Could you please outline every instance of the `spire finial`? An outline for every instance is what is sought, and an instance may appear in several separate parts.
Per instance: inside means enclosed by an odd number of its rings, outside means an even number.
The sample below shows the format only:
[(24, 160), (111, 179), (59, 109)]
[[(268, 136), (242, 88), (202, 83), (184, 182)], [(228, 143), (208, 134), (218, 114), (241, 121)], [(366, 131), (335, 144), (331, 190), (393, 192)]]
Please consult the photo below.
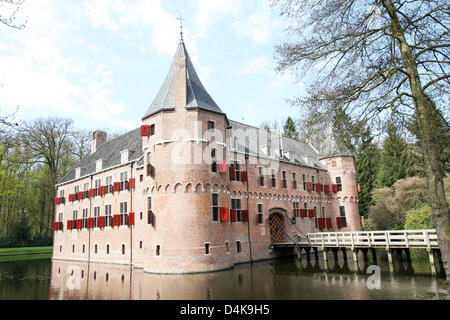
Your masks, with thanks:
[(180, 15), (180, 16), (181, 17), (177, 18), (180, 22), (180, 39), (182, 42), (183, 38), (183, 24), (182, 24), (185, 19), (182, 18), (182, 13), (183, 15), (184, 10), (178, 10)]

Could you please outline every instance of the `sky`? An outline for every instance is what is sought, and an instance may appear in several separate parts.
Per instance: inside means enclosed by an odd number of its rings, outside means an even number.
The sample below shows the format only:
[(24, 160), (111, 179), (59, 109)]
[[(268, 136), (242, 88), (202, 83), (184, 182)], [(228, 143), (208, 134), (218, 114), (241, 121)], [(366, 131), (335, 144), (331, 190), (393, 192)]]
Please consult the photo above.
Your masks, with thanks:
[[(264, 122), (298, 116), (300, 111), (290, 106), (286, 99), (295, 97), (303, 87), (295, 81), (295, 76), (291, 74), (282, 75), (275, 72), (274, 45), (288, 39), (285, 20), (264, 0), (193, 0), (189, 1), (127, 0), (92, 0), (88, 1), (26, 0), (16, 15), (17, 24), (26, 20), (25, 29), (19, 30), (0, 24), (0, 115), (8, 114), (17, 110), (16, 119), (24, 121), (41, 117), (53, 116), (73, 118), (75, 128), (90, 130), (101, 129), (116, 132), (125, 132), (140, 126), (142, 117), (161, 86), (168, 71), (180, 37), (179, 10), (183, 10), (183, 23), (184, 41), (195, 68), (205, 88), (229, 119), (257, 126)], [(0, 1), (0, 15), (4, 16), (11, 12), (12, 7)]]

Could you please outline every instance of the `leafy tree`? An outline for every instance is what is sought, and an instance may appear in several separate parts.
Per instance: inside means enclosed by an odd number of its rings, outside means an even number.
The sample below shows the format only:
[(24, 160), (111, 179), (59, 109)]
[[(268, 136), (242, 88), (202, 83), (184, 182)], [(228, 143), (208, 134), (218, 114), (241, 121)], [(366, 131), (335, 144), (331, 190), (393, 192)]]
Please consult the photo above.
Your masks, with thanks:
[(297, 140), (299, 140), (299, 134), (297, 130), (294, 122), (291, 117), (288, 117), (286, 121), (283, 129), (284, 133), (284, 136), (290, 138)]
[(368, 129), (366, 129), (361, 137), (361, 141), (356, 152), (355, 159), (356, 178), (357, 182), (360, 186), (360, 191), (358, 195), (359, 200), (358, 205), (360, 215), (367, 218), (369, 207), (373, 205), (372, 192), (374, 188), (377, 171), (378, 155), (378, 150), (376, 145), (372, 143), (373, 137)]
[(379, 173), (379, 186), (391, 186), (398, 180), (406, 177), (409, 165), (409, 154), (407, 145), (399, 135), (396, 126), (392, 123), (388, 125), (387, 136), (383, 144), (383, 149), (381, 155), (381, 167)]
[(413, 118), (417, 120), (417, 134), (422, 150), (430, 200), (447, 277), (450, 283), (450, 222), (449, 207), (444, 191), (441, 153), (445, 150), (439, 128), (443, 128), (442, 121), (448, 128), (448, 122), (439, 111), (447, 108), (450, 83), (449, 45), (450, 41), (450, 3), (446, 0), (360, 0), (272, 0), (273, 4), (278, 6), (290, 22), (290, 31), (295, 34), (295, 42), (277, 45), (276, 56), (279, 71), (296, 70), (308, 87), (306, 96), (297, 98), (293, 101), (313, 112), (324, 115), (330, 114), (338, 106), (342, 106), (353, 119), (379, 129), (382, 123), (393, 115), (401, 117), (407, 122)]
[(16, 20), (16, 15), (19, 10), (20, 10), (21, 6), (25, 1), (26, 0), (0, 0), (0, 3), (6, 3), (6, 7), (9, 9), (9, 13), (5, 14), (0, 14), (0, 23), (2, 23), (7, 26), (10, 27), (18, 29), (22, 29), (25, 27), (26, 21), (23, 23), (17, 23)]

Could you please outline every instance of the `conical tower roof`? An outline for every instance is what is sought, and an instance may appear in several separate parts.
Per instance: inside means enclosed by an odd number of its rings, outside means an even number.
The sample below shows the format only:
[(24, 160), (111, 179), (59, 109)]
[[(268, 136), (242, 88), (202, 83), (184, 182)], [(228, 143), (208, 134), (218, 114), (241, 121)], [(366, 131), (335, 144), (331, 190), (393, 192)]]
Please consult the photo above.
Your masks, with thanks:
[[(197, 108), (215, 113), (224, 114), (208, 93), (201, 82), (197, 74), (190, 58), (188, 54), (182, 38), (179, 43), (169, 71), (159, 91), (148, 109), (142, 119), (144, 119), (163, 110), (175, 110), (177, 102), (179, 104), (181, 99), (182, 103), (186, 109), (193, 109)], [(180, 86), (185, 86), (185, 88), (180, 88)]]
[(336, 136), (335, 131), (332, 125), (329, 125), (327, 131), (326, 137), (322, 144), (319, 147), (319, 159), (327, 158), (331, 157), (340, 156), (353, 156), (352, 154), (344, 144), (339, 137)]

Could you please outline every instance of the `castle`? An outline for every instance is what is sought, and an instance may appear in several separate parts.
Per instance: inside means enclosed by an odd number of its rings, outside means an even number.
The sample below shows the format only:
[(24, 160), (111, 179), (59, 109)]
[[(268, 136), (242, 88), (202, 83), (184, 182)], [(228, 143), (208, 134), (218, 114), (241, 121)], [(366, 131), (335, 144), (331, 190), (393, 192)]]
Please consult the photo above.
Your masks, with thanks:
[(361, 230), (358, 209), (358, 195), (353, 156), (330, 132), (321, 147), (316, 149), (312, 144), (298, 141), (228, 119), (205, 89), (198, 77), (181, 37), (168, 74), (152, 103), (143, 116), (141, 127), (108, 141), (105, 131), (94, 131), (91, 152), (63, 177), (56, 186), (53, 259), (131, 265), (150, 273), (187, 273), (212, 271), (230, 268), (239, 263), (274, 258), (274, 252), (269, 248), (272, 243), (289, 242), (306, 237), (307, 232)]

